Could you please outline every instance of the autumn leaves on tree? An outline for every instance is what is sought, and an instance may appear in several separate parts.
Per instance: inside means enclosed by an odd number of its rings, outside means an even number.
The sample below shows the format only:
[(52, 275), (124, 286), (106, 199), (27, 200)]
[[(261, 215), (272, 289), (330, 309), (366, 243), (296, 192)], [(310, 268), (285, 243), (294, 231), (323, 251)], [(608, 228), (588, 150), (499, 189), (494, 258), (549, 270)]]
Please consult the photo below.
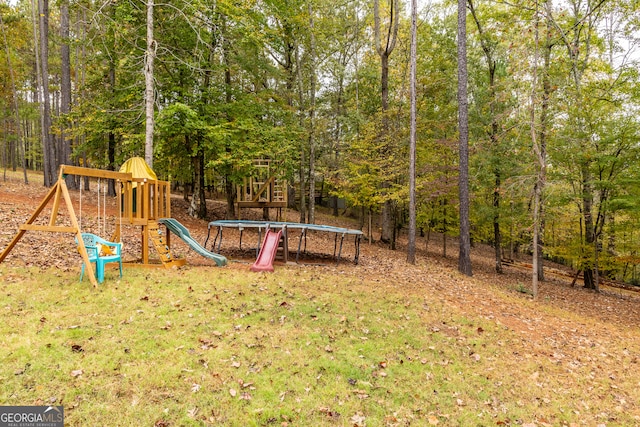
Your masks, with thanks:
[[(252, 172), (254, 158), (272, 158), (289, 182), (301, 220), (314, 222), (317, 204), (328, 205), (336, 215), (353, 211), (370, 237), (395, 247), (415, 215), (415, 228), (428, 238), (459, 239), (460, 272), (471, 274), (468, 254), (472, 242), (487, 242), (495, 247), (495, 270), (500, 271), (504, 258), (536, 252), (538, 279), (543, 280), (543, 259), (551, 257), (584, 272), (586, 287), (597, 289), (600, 275), (635, 282), (639, 186), (637, 106), (638, 68), (633, 44), (635, 4), (595, 2), (497, 4), (480, 0), (460, 1), (456, 10), (444, 3), (416, 4), (414, 56), (411, 52), (412, 15), (396, 0), (330, 2), (326, 0), (179, 2), (170, 5), (151, 2), (76, 3), (39, 1), (1, 4), (0, 95), (2, 166), (43, 170), (45, 185), (52, 185), (58, 166), (66, 162), (113, 170), (131, 155), (144, 155), (158, 173), (185, 187), (193, 216), (206, 218), (206, 188), (215, 188), (227, 198), (227, 217), (233, 217), (234, 188)], [(410, 161), (414, 157), (415, 182), (411, 183)]]

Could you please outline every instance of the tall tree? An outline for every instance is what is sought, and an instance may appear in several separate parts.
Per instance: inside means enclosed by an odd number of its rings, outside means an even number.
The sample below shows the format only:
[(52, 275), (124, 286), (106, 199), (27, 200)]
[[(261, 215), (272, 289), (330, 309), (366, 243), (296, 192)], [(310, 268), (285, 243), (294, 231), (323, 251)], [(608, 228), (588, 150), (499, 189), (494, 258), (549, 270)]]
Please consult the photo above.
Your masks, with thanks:
[[(553, 35), (555, 32), (553, 21), (552, 0), (545, 0), (544, 5), (545, 27), (545, 36), (542, 53), (543, 61), (541, 73), (543, 91), (540, 108), (540, 115), (538, 127), (538, 135), (533, 135), (537, 140), (537, 147), (534, 152), (538, 160), (538, 178), (534, 192), (539, 194), (537, 212), (538, 220), (533, 222), (537, 224), (538, 229), (535, 232), (534, 245), (536, 245), (536, 256), (537, 260), (534, 264), (537, 271), (534, 280), (540, 281), (544, 281), (544, 226), (545, 222), (544, 215), (544, 188), (546, 184), (547, 174), (547, 148), (550, 126), (551, 126), (550, 101), (552, 93), (551, 72), (551, 60), (552, 50), (556, 43)], [(534, 296), (537, 296), (537, 289), (534, 288)]]
[(417, 0), (411, 0), (411, 36), (410, 59), (410, 146), (409, 173), (409, 223), (408, 246), (407, 261), (411, 264), (415, 264), (416, 260), (416, 146), (417, 124), (416, 125), (417, 105), (416, 84), (417, 76)]
[(145, 87), (145, 160), (150, 167), (153, 167), (153, 153), (154, 143), (153, 139), (154, 133), (154, 105), (155, 99), (154, 76), (154, 62), (156, 54), (156, 42), (154, 38), (154, 0), (147, 0), (146, 7), (146, 35), (147, 44), (146, 48), (144, 65)]
[(540, 230), (541, 208), (542, 193), (546, 177), (546, 159), (544, 155), (542, 144), (538, 142), (536, 127), (536, 117), (535, 113), (537, 101), (536, 97), (538, 73), (539, 50), (539, 15), (538, 4), (536, 1), (536, 7), (534, 19), (534, 36), (535, 42), (534, 47), (535, 51), (533, 64), (530, 109), (530, 129), (533, 148), (538, 164), (538, 169), (537, 178), (534, 186), (533, 207), (533, 257), (532, 280), (532, 291), (534, 300), (538, 298), (538, 280), (539, 282), (538, 268), (539, 234)]
[(39, 14), (39, 34), (41, 87), (42, 105), (41, 115), (42, 127), (41, 131), (42, 137), (42, 143), (44, 158), (44, 186), (51, 186), (55, 183), (58, 164), (54, 136), (51, 131), (52, 120), (51, 117), (51, 107), (49, 87), (49, 0), (38, 0)]
[[(385, 158), (390, 155), (386, 146), (389, 144), (390, 132), (388, 115), (389, 105), (389, 71), (390, 67), (389, 62), (390, 57), (395, 48), (397, 42), (400, 16), (399, 15), (399, 0), (389, 0), (389, 4), (388, 21), (384, 38), (382, 36), (380, 5), (380, 0), (374, 0), (374, 32), (375, 48), (380, 58), (381, 69), (380, 80), (381, 107), (382, 113), (382, 133), (380, 137), (383, 141), (383, 151), (379, 154)], [(393, 235), (393, 205), (390, 199), (386, 197), (382, 210), (382, 231), (381, 240), (386, 243), (392, 243)], [(386, 181), (381, 185), (385, 188), (390, 188), (390, 183)]]
[(468, 101), (467, 84), (468, 80), (467, 67), (466, 22), (466, 0), (458, 0), (458, 83), (458, 110), (459, 146), (459, 207), (460, 225), (458, 269), (462, 274), (472, 276), (472, 269), (470, 255), (469, 190), (468, 160), (469, 156), (468, 147), (469, 136), (468, 119)]
[[(38, 0), (31, 0), (30, 4), (31, 8), (31, 21), (32, 30), (33, 50), (35, 61), (35, 81), (33, 85), (33, 94), (39, 109), (40, 129), (40, 144), (43, 149), (45, 146), (43, 133), (44, 127), (44, 117), (43, 110), (44, 106), (42, 100), (42, 82), (40, 56), (39, 29), (39, 19), (37, 18), (39, 9)], [(46, 164), (46, 157), (45, 159), (45, 166)], [(46, 182), (46, 176), (45, 178), (45, 184)]]
[(567, 53), (571, 86), (569, 86), (567, 103), (570, 108), (567, 111), (571, 120), (571, 131), (578, 155), (574, 160), (579, 171), (580, 207), (582, 214), (581, 223), (584, 228), (584, 259), (583, 263), (584, 287), (598, 291), (597, 268), (595, 261), (598, 250), (598, 239), (604, 223), (603, 210), (606, 201), (598, 197), (597, 172), (593, 170), (597, 164), (602, 146), (594, 141), (593, 122), (589, 114), (591, 108), (589, 96), (584, 88), (589, 82), (589, 78), (585, 77), (594, 60), (594, 52), (598, 41), (597, 28), (605, 1), (601, 0), (585, 1), (573, 0), (569, 2), (568, 29), (559, 29), (558, 33)]
[(502, 238), (500, 226), (500, 215), (501, 189), (503, 177), (502, 175), (501, 166), (503, 159), (499, 159), (500, 155), (498, 148), (500, 143), (499, 139), (500, 127), (498, 115), (498, 111), (497, 74), (498, 59), (496, 57), (496, 48), (497, 42), (491, 39), (491, 35), (486, 32), (481, 22), (473, 0), (468, 0), (469, 10), (477, 28), (481, 48), (483, 52), (487, 67), (488, 88), (489, 96), (489, 119), (490, 123), (487, 131), (490, 142), (489, 155), (493, 159), (492, 166), (494, 179), (493, 196), (493, 236), (495, 255), (495, 269), (497, 273), (502, 273)]
[[(330, 53), (326, 60), (326, 69), (330, 78), (326, 99), (330, 107), (326, 111), (325, 119), (330, 123), (331, 133), (331, 139), (330, 146), (327, 150), (328, 156), (327, 163), (332, 189), (330, 193), (334, 217), (339, 215), (339, 207), (336, 184), (340, 181), (340, 167), (344, 162), (343, 157), (346, 146), (346, 139), (352, 133), (356, 133), (359, 117), (358, 113), (357, 90), (358, 52), (362, 47), (361, 31), (358, 0), (341, 5), (335, 12), (335, 16), (329, 20), (331, 37), (325, 38), (326, 50)], [(353, 92), (349, 88), (353, 82)]]
[(311, 224), (315, 224), (315, 205), (316, 169), (315, 165), (316, 157), (316, 78), (316, 51), (317, 53), (314, 23), (314, 11), (312, 6), (312, 2), (308, 0), (309, 28), (310, 45), (309, 50), (310, 64), (309, 68), (310, 76), (310, 82), (309, 95), (310, 99), (309, 114), (309, 213), (308, 217)]
[(15, 128), (17, 136), (17, 143), (20, 148), (22, 160), (24, 182), (28, 184), (28, 179), (26, 167), (26, 159), (24, 146), (24, 142), (22, 136), (20, 117), (18, 97), (18, 92), (16, 87), (14, 66), (13, 68), (11, 58), (11, 54), (7, 40), (5, 25), (3, 17), (3, 13), (0, 9), (0, 29), (2, 32), (5, 50), (6, 53), (7, 67), (9, 73), (14, 113), (15, 121)]
[[(71, 110), (71, 69), (70, 46), (70, 31), (69, 4), (69, 0), (62, 0), (60, 3), (60, 34), (61, 44), (60, 48), (61, 62), (61, 69), (60, 92), (61, 96), (60, 103), (60, 111), (61, 115), (60, 126), (60, 144), (59, 148), (60, 156), (60, 164), (70, 164), (71, 156), (71, 133), (67, 128), (67, 123), (69, 123), (69, 114)], [(66, 178), (67, 187), (75, 189), (77, 187), (75, 178), (69, 174)]]
[[(223, 40), (222, 45), (222, 51), (224, 67), (224, 80), (225, 84), (224, 89), (226, 104), (230, 105), (233, 101), (231, 60), (232, 50), (230, 36), (224, 15), (220, 14), (224, 21), (220, 26), (222, 33)], [(236, 191), (233, 179), (233, 167), (229, 165), (225, 165), (222, 169), (222, 173), (224, 177), (227, 206), (225, 219), (237, 219), (235, 208)], [(229, 144), (225, 144), (225, 150), (228, 156), (231, 154), (231, 148)], [(229, 122), (233, 121), (233, 117), (227, 111), (226, 117)], [(213, 60), (213, 42), (210, 51), (210, 59)]]
[(542, 48), (543, 63), (541, 73), (543, 89), (540, 110), (539, 125), (535, 119), (536, 97), (536, 84), (538, 77), (539, 27), (539, 19), (540, 11), (535, 10), (535, 47), (536, 51), (533, 74), (533, 83), (531, 105), (531, 134), (534, 152), (537, 162), (537, 177), (534, 185), (533, 216), (533, 234), (532, 291), (534, 299), (538, 299), (539, 287), (539, 281), (544, 281), (543, 254), (544, 220), (543, 199), (547, 176), (547, 144), (549, 124), (549, 105), (551, 93), (550, 69), (552, 49), (554, 45), (552, 35), (555, 31), (552, 21), (552, 0), (545, 0), (544, 4), (545, 26), (545, 39)]

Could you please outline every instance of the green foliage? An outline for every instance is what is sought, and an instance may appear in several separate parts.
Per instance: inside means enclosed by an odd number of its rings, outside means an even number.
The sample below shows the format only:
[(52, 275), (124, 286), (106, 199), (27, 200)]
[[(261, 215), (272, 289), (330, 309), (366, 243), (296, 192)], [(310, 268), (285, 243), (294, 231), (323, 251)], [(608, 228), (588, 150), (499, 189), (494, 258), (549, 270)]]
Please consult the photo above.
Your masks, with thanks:
[(379, 162), (380, 158), (379, 154), (383, 144), (375, 144), (375, 137), (368, 139), (357, 139), (352, 142), (348, 152), (349, 160), (345, 165), (339, 176), (333, 183), (337, 189), (336, 194), (355, 206), (358, 206), (370, 209), (383, 203), (384, 199), (381, 190), (382, 182), (385, 178), (385, 173)]
[[(314, 141), (314, 179), (354, 206), (375, 210), (389, 200), (400, 214), (408, 202), (407, 156), (409, 125), (408, 79), (409, 21), (402, 10), (398, 43), (389, 62), (389, 109), (384, 118), (381, 113), (380, 58), (374, 49), (372, 5), (361, 2), (220, 0), (214, 3), (199, 1), (155, 5), (156, 64), (155, 71), (157, 119), (155, 169), (161, 177), (188, 182), (193, 179), (192, 160), (196, 157), (205, 163), (207, 180), (233, 183), (252, 173), (253, 158), (266, 157), (277, 161), (279, 174), (293, 182), (309, 175), (310, 140)], [(593, 231), (603, 248), (599, 258), (612, 271), (624, 276), (622, 258), (632, 256), (636, 249), (627, 239), (638, 216), (638, 105), (640, 98), (638, 65), (631, 41), (637, 25), (632, 3), (581, 3), (540, 18), (536, 43), (532, 8), (473, 0), (468, 29), (471, 218), (474, 241), (493, 242), (493, 221), (499, 223), (505, 246), (527, 248), (531, 237), (531, 200), (537, 170), (531, 128), (542, 138), (542, 102), (544, 95), (548, 177), (544, 196), (545, 254), (561, 258), (573, 265), (595, 262), (594, 246), (585, 242), (585, 202), (592, 200)], [(67, 117), (56, 116), (56, 125), (71, 125), (75, 159), (85, 166), (114, 167), (144, 150), (144, 54), (146, 47), (146, 17), (144, 7), (135, 2), (90, 3), (72, 4), (72, 42), (73, 108)], [(421, 12), (418, 28), (417, 183), (418, 225), (452, 232), (457, 228), (457, 184), (456, 13), (447, 3), (436, 3)], [(30, 3), (0, 5), (20, 99), (20, 112), (25, 124), (26, 157), (32, 166), (40, 167), (42, 156), (40, 137)], [(6, 49), (0, 55), (0, 113), (4, 121), (1, 151), (7, 155), (14, 145)], [(52, 8), (50, 52), (58, 52), (58, 4)], [(59, 55), (51, 53), (51, 87), (56, 100), (59, 68)], [(534, 57), (538, 59), (534, 88)]]

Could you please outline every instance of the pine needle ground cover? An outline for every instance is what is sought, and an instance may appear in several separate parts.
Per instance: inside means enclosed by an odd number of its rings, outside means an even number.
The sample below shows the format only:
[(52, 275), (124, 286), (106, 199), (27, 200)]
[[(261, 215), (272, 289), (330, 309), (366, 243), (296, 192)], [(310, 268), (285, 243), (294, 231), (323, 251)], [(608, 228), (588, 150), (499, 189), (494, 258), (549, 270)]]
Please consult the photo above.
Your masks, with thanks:
[[(189, 267), (178, 270), (126, 269), (124, 279), (118, 280), (116, 270), (108, 271), (106, 283), (98, 289), (79, 283), (76, 269), (30, 268), (0, 264), (0, 337), (3, 349), (0, 367), (0, 403), (4, 405), (63, 405), (68, 426), (110, 425), (119, 426), (269, 426), (544, 425), (639, 425), (638, 331), (627, 331), (625, 340), (594, 338), (541, 339), (535, 342), (491, 316), (453, 304), (430, 285), (404, 285), (392, 280), (369, 280), (353, 268), (344, 272), (324, 267), (281, 266), (272, 274), (252, 274), (246, 265), (232, 264), (229, 268)], [(563, 317), (578, 329), (613, 328), (562, 310), (541, 306), (540, 317)], [(495, 292), (491, 306), (512, 306), (529, 313), (533, 303), (520, 293)], [(450, 283), (465, 280), (453, 275)]]

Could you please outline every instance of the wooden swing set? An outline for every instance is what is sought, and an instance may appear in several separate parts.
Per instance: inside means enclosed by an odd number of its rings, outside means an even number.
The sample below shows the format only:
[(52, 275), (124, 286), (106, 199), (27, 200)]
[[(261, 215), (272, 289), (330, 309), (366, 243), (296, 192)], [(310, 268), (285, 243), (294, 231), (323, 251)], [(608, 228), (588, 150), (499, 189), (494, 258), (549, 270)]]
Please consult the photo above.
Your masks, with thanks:
[[(163, 266), (168, 268), (185, 264), (185, 259), (175, 260), (169, 250), (169, 232), (165, 243), (159, 230), (157, 219), (170, 217), (170, 183), (166, 181), (154, 180), (143, 178), (133, 178), (131, 173), (109, 171), (66, 165), (61, 165), (57, 182), (50, 190), (28, 220), (19, 227), (19, 231), (0, 255), (0, 264), (27, 231), (71, 233), (75, 234), (79, 252), (82, 258), (85, 271), (94, 287), (98, 286), (95, 273), (82, 237), (82, 231), (64, 177), (70, 175), (116, 181), (117, 206), (120, 217), (111, 240), (115, 242), (121, 240), (121, 227), (122, 223), (142, 227), (142, 266), (158, 266), (149, 262), (149, 241), (153, 243), (159, 254)], [(35, 224), (36, 220), (53, 198), (53, 205), (48, 225)], [(57, 225), (58, 214), (63, 200), (67, 209), (71, 225)]]

